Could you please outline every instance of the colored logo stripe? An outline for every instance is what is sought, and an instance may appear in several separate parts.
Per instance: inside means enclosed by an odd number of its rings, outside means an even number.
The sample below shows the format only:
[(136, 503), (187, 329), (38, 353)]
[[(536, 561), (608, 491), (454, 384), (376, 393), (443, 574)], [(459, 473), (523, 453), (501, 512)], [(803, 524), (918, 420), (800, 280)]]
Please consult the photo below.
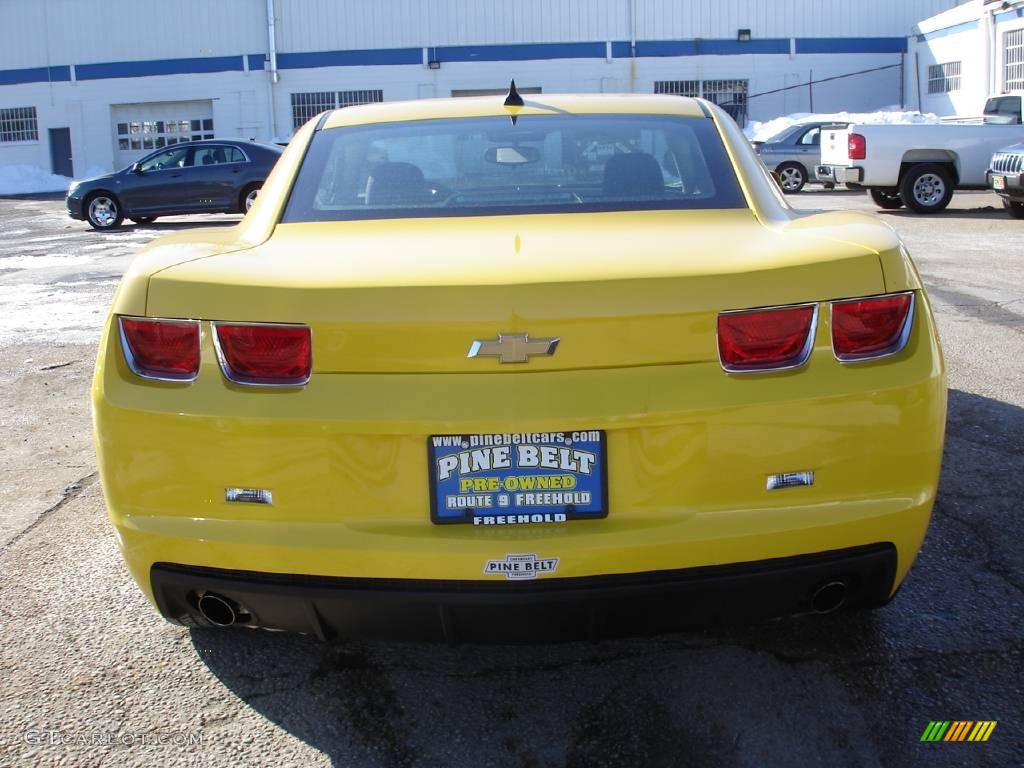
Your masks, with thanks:
[(923, 742), (952, 741), (956, 742), (969, 741), (988, 741), (998, 721), (930, 721), (920, 739)]

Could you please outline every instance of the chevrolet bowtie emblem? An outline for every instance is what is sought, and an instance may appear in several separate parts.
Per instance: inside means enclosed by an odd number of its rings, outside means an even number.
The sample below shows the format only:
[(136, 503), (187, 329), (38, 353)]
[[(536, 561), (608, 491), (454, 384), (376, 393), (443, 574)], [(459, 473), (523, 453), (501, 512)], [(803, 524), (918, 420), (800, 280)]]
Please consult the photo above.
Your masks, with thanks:
[(498, 340), (474, 340), (468, 352), (467, 358), (486, 357), (497, 357), (501, 363), (526, 363), (530, 356), (549, 356), (553, 355), (559, 342), (560, 338), (541, 338), (531, 339), (528, 334), (499, 334)]

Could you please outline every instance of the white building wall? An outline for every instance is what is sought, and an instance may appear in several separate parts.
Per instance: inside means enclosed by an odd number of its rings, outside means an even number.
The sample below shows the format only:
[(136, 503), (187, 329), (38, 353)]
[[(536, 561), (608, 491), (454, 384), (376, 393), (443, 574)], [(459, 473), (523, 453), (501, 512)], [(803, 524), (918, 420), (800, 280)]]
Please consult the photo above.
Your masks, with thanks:
[[(1006, 93), (1012, 90), (1005, 77), (1005, 37), (1008, 32), (1024, 28), (1024, 0), (999, 1), (971, 0), (955, 8), (921, 21), (915, 28), (908, 49), (905, 86), (909, 104), (923, 112), (931, 112), (941, 116), (976, 116), (982, 113), (986, 99), (993, 94)], [(960, 88), (946, 93), (929, 93), (929, 70), (932, 66), (951, 62), (961, 62)]]
[[(865, 110), (900, 102), (903, 56), (893, 48), (921, 17), (955, 6), (955, 0), (677, 0), (274, 0), (280, 70), (275, 84), (264, 67), (267, 51), (266, 0), (180, 0), (171, 7), (148, 0), (118, 4), (115, 13), (96, 13), (96, 6), (74, 0), (0, 0), (0, 108), (34, 106), (38, 113), (39, 141), (0, 144), (0, 165), (29, 164), (50, 170), (48, 128), (70, 127), (76, 174), (113, 168), (117, 155), (110, 105), (212, 99), (216, 135), (223, 137), (287, 138), (292, 132), (291, 94), (311, 91), (381, 89), (385, 101), (449, 95), (453, 89), (504, 88), (513, 75), (521, 85), (540, 86), (545, 91), (653, 92), (657, 80), (741, 79), (749, 81), (749, 117), (759, 121), (792, 111)], [(884, 45), (876, 52), (843, 53), (826, 41), (817, 40), (820, 52), (810, 53), (818, 37)], [(554, 58), (550, 49), (537, 53), (536, 44), (587, 46), (586, 58)], [(751, 29), (751, 54), (737, 40), (737, 29)], [(808, 82), (864, 71), (874, 71), (807, 87)], [(438, 70), (425, 65), (430, 58), (442, 59)], [(28, 71), (38, 82), (17, 82)], [(708, 47), (718, 47), (719, 56), (703, 53)]]

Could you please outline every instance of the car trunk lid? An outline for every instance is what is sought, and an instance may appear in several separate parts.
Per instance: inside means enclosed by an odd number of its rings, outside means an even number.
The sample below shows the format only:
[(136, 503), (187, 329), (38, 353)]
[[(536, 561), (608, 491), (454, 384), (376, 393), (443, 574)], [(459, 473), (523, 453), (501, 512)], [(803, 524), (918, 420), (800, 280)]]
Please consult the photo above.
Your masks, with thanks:
[[(806, 233), (764, 227), (745, 211), (683, 211), (389, 220), (279, 225), (270, 241), (250, 250), (193, 261), (157, 273), (150, 282), (146, 312), (152, 316), (252, 322), (307, 323), (313, 328), (314, 372), (524, 372), (702, 362), (716, 360), (716, 317), (721, 310), (777, 305), (884, 292), (877, 253), (853, 243), (827, 244), (810, 227)], [(528, 365), (501, 365), (496, 357), (468, 358), (473, 342), (499, 339), (499, 335), (528, 334), (531, 339), (561, 339), (553, 356), (531, 356)]]

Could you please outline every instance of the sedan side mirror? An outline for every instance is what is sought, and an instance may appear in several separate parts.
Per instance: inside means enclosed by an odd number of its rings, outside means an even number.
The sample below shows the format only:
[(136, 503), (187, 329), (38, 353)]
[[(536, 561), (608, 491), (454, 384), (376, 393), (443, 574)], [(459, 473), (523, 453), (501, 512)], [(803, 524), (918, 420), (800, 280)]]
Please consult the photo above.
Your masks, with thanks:
[(143, 170), (140, 162), (134, 162), (131, 166), (131, 172), (135, 174), (142, 174)]

